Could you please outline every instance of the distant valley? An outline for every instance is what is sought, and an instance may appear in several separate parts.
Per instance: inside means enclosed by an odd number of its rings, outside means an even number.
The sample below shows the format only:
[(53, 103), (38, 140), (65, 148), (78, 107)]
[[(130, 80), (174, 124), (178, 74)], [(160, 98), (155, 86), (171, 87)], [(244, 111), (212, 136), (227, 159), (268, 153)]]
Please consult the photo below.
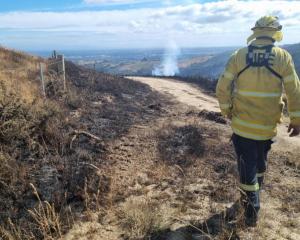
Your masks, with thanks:
[[(166, 54), (164, 54), (164, 50), (149, 50), (142, 53), (133, 51), (121, 56), (110, 56), (109, 58), (93, 59), (78, 59), (71, 57), (69, 59), (78, 64), (89, 68), (93, 68), (98, 71), (120, 75), (135, 75), (146, 76), (153, 75), (153, 71), (158, 68), (163, 64)], [(183, 49), (176, 59), (176, 62), (179, 72), (173, 75), (184, 76), (202, 76), (210, 78), (215, 78), (222, 70), (231, 52), (237, 48), (199, 48), (197, 49)]]
[[(201, 75), (214, 78), (216, 75), (216, 69), (222, 70), (224, 64), (227, 60), (229, 54), (237, 48), (235, 47), (217, 47), (215, 48), (203, 48), (177, 49), (176, 56), (172, 56), (172, 52), (166, 54), (165, 49), (142, 49), (120, 50), (107, 50), (85, 51), (59, 51), (64, 53), (66, 58), (79, 65), (102, 72), (118, 75), (135, 75), (146, 76), (153, 75), (154, 70), (162, 67), (165, 58), (171, 55), (173, 63), (177, 65), (179, 72), (173, 75), (186, 76), (197, 76)], [(49, 52), (33, 52), (36, 55), (47, 57), (52, 54)]]
[[(67, 59), (68, 59), (79, 65), (102, 72), (118, 75), (127, 75), (146, 76), (155, 75), (155, 69), (162, 67), (166, 54), (163, 49), (134, 49), (130, 50), (109, 50), (87, 51), (63, 51)], [(239, 47), (228, 47), (226, 48), (201, 48), (181, 49), (179, 53), (175, 56), (171, 56), (176, 66), (172, 66), (178, 68), (178, 72), (169, 75), (176, 75), (182, 77), (202, 77), (212, 79), (216, 79), (223, 70), (230, 56)], [(293, 57), (298, 74), (300, 71), (300, 44), (283, 45), (283, 47), (290, 52)], [(49, 56), (49, 53), (39, 52), (38, 55)]]

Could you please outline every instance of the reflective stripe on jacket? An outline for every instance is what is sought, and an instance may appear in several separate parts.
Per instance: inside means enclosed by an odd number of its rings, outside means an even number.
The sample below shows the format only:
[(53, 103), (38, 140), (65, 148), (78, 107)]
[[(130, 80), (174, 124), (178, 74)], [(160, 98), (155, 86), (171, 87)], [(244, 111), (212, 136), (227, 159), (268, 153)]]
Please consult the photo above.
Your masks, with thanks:
[[(284, 105), (282, 98), (282, 94), (285, 89), (288, 101), (288, 107), (291, 123), (300, 125), (300, 84), (299, 79), (295, 70), (292, 58), (287, 51), (278, 47), (273, 47), (272, 54), (273, 55), (271, 65), (272, 69), (282, 77), (282, 79), (275, 75), (265, 67), (250, 67), (237, 78), (238, 73), (247, 66), (246, 57), (249, 48), (245, 47), (235, 52), (231, 57), (224, 72), (220, 77), (218, 82), (216, 91), (221, 111), (224, 116), (232, 116), (232, 129), (236, 134), (246, 138), (257, 140), (267, 140), (276, 136), (276, 126), (281, 120), (282, 112)], [(264, 46), (273, 44), (270, 40), (261, 39), (253, 41), (252, 45), (257, 46)]]

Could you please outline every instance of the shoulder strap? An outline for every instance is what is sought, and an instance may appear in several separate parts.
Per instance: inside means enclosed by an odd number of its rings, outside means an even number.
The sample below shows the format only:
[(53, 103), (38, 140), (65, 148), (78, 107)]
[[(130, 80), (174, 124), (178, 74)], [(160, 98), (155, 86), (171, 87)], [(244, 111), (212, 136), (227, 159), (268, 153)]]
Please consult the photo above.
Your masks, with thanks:
[(249, 64), (247, 65), (237, 74), (237, 78), (239, 78), (241, 74), (247, 70), (247, 69), (251, 67), (251, 65)]
[(268, 65), (266, 66), (265, 66), (271, 73), (277, 77), (282, 80), (283, 78), (283, 77)]
[(271, 56), (273, 47), (275, 46), (273, 45), (269, 45), (271, 46), (268, 46), (266, 53), (266, 58), (267, 56), (268, 60), (266, 63), (265, 67), (275, 76), (282, 80), (284, 78), (272, 68), (269, 62), (269, 57)]
[[(246, 57), (246, 61), (247, 65), (237, 74), (237, 78), (239, 78), (241, 74), (251, 67), (265, 67), (274, 75), (280, 79), (282, 79), (282, 76), (275, 71), (275, 70), (271, 68), (269, 61), (272, 54), (272, 50), (274, 46), (274, 45), (261, 46), (257, 46), (249, 45), (248, 48), (248, 52)], [(266, 50), (265, 55), (264, 53), (263, 58), (256, 61), (255, 57), (254, 52), (255, 49), (262, 50)]]

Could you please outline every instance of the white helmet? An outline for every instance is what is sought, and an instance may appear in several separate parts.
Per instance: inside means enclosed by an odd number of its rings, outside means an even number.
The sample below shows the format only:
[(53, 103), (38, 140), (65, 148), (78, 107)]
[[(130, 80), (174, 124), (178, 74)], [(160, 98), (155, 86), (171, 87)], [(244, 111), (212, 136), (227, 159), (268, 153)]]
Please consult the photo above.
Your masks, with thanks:
[(279, 22), (279, 18), (275, 16), (265, 16), (261, 18), (256, 22), (255, 27), (254, 27), (250, 30), (263, 29), (273, 29), (278, 31), (282, 30), (282, 26)]

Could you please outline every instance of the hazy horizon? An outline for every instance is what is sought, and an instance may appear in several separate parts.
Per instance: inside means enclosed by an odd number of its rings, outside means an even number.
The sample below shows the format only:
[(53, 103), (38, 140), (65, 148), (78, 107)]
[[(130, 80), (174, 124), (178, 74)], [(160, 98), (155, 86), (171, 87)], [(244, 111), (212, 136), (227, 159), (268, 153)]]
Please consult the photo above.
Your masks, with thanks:
[[(141, 48), (131, 49), (105, 49), (83, 50), (59, 50), (55, 49), (56, 52), (60, 54), (64, 54), (65, 58), (73, 61), (88, 60), (105, 60), (114, 61), (135, 60), (140, 60), (146, 58), (150, 60), (161, 59), (166, 53), (166, 48), (151, 48), (143, 49)], [(178, 48), (179, 53), (178, 55), (178, 59), (184, 59), (188, 58), (201, 56), (214, 55), (219, 54), (224, 52), (233, 51), (239, 47), (210, 47), (188, 48)], [(47, 58), (52, 55), (54, 49), (52, 50), (41, 50), (23, 51), (25, 52), (34, 55)]]
[(278, 16), (283, 26), (284, 39), (281, 45), (290, 44), (299, 42), (300, 28), (300, 1), (266, 0), (259, 1), (253, 0), (229, 0), (225, 1), (215, 0), (204, 0), (200, 1), (188, 0), (165, 0), (161, 1), (155, 0), (68, 0), (64, 1), (56, 0), (47, 0), (43, 1), (35, 0), (12, 0), (1, 5), (0, 14), (0, 44), (12, 48), (27, 51), (43, 51), (49, 49), (78, 50), (127, 49), (142, 49), (165, 48), (169, 41), (174, 41), (180, 48), (213, 47), (229, 47), (246, 45), (246, 39), (251, 33), (251, 28), (259, 17), (269, 14)]
[[(69, 52), (72, 51), (74, 52), (79, 51), (77, 52), (84, 51), (90, 52), (95, 51), (129, 51), (133, 50), (131, 51), (154, 50), (158, 50), (162, 51), (166, 48), (164, 47), (140, 47), (132, 48), (134, 47), (130, 48), (111, 48), (87, 49), (61, 49), (21, 49), (19, 50), (30, 52), (51, 52), (55, 50), (56, 51), (67, 51)], [(199, 46), (190, 47), (186, 46), (188, 47), (180, 47), (180, 49), (187, 49), (185, 50), (192, 49), (225, 49), (244, 47), (242, 46), (207, 46), (203, 47)], [(5, 47), (11, 48), (8, 46), (2, 46)]]
[[(31, 54), (41, 56), (43, 57), (51, 55), (54, 50), (58, 52), (59, 53), (69, 53), (92, 52), (90, 53), (99, 52), (103, 52), (107, 51), (111, 52), (116, 51), (116, 52), (121, 51), (159, 51), (164, 52), (166, 48), (166, 47), (152, 47), (147, 48), (143, 47), (137, 48), (106, 48), (100, 49), (102, 48), (96, 49), (54, 49), (56, 48), (48, 49), (29, 49), (11, 48), (10, 46), (6, 46), (2, 45), (4, 47), (21, 51)], [(181, 50), (204, 49), (202, 50), (214, 49), (217, 51), (215, 52), (220, 52), (232, 49), (237, 49), (247, 46), (239, 46), (204, 46), (206, 47), (201, 46), (197, 47), (198, 46), (192, 47), (180, 47)], [(300, 41), (294, 43), (284, 44), (287, 45), (300, 44)], [(283, 46), (282, 44), (279, 45)]]

